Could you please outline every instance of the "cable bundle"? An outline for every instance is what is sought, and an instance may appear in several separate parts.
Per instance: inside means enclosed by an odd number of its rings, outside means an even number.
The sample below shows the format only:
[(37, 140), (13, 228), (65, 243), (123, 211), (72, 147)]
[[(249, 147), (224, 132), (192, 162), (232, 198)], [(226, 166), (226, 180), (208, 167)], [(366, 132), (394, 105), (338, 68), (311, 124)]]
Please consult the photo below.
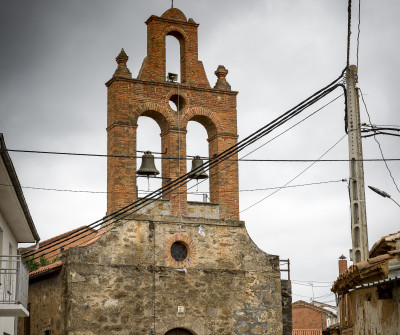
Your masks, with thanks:
[[(169, 182), (164, 186), (150, 193), (144, 197), (94, 222), (87, 226), (53, 241), (40, 250), (40, 256), (37, 251), (31, 251), (24, 254), (24, 257), (33, 257), (34, 260), (53, 252), (55, 247), (60, 244), (69, 241), (69, 243), (62, 245), (64, 246), (82, 239), (87, 236), (96, 233), (93, 229), (101, 226), (105, 228), (117, 222), (147, 206), (159, 199), (164, 195), (170, 194), (175, 190), (188, 183), (189, 173), (186, 173), (178, 178)], [(343, 70), (340, 76), (329, 84), (280, 116), (251, 134), (233, 146), (222, 152), (190, 172), (190, 174), (195, 173), (201, 170), (207, 171), (231, 157), (262, 138), (294, 117), (339, 87), (345, 88), (341, 81), (343, 77), (345, 70)], [(45, 250), (52, 248), (54, 249), (46, 253), (41, 253)]]

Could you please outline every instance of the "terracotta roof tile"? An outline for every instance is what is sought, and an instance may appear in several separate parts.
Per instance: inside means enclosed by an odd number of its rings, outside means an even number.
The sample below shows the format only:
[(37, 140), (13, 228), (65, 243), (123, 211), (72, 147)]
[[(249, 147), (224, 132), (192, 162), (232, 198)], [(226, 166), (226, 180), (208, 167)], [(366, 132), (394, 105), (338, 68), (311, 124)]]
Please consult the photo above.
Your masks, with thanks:
[(60, 260), (49, 265), (42, 267), (39, 268), (39, 269), (29, 273), (29, 277), (30, 279), (38, 277), (45, 274), (49, 272), (52, 272), (62, 267), (62, 263)]
[[(72, 230), (56, 236), (44, 241), (39, 244), (39, 249), (34, 252), (35, 256), (41, 255), (49, 261), (54, 261), (56, 258), (61, 256), (63, 250), (66, 250), (72, 247), (82, 245), (91, 240), (92, 240), (95, 235), (98, 231), (94, 229), (87, 226), (82, 226)], [(86, 227), (87, 231), (84, 230)], [(54, 243), (53, 245), (48, 245)], [(82, 234), (82, 236), (78, 235)]]
[(398, 231), (398, 232), (387, 235), (380, 238), (372, 247), (370, 251), (370, 257), (374, 257), (383, 252), (385, 253), (389, 251), (395, 244), (395, 241), (400, 239), (400, 231)]
[(380, 277), (387, 275), (386, 270), (388, 262), (393, 256), (389, 254), (383, 254), (355, 264), (351, 266), (338, 277), (334, 283), (331, 289), (334, 292), (345, 291), (351, 288), (364, 282), (368, 282), (369, 277), (373, 278)]

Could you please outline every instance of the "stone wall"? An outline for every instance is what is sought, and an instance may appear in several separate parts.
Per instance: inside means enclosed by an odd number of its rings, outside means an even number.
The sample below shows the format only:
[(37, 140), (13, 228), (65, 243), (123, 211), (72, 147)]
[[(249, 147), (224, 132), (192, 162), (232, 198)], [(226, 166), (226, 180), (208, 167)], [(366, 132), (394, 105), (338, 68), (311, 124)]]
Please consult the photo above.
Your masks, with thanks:
[(28, 305), (28, 309), (31, 315), (27, 318), (19, 318), (18, 323), (18, 335), (43, 335), (45, 330), (50, 330), (52, 335), (57, 335), (62, 334), (63, 325), (65, 315), (63, 307), (63, 287), (62, 270), (31, 280), (30, 281), (29, 286)]
[(282, 304), (282, 311), (283, 331), (283, 335), (291, 335), (292, 333), (292, 295), (291, 284), (290, 280), (281, 280), (281, 284)]
[[(66, 317), (67, 331), (69, 335), (88, 334), (139, 334), (148, 335), (153, 328), (156, 335), (162, 335), (172, 328), (184, 328), (196, 335), (227, 334), (282, 334), (282, 310), (281, 285), (278, 256), (269, 255), (258, 249), (248, 236), (243, 222), (188, 218), (183, 218), (182, 222), (177, 222), (175, 217), (164, 217), (162, 221), (152, 220), (158, 218), (136, 215), (114, 227), (93, 244), (68, 250), (64, 260), (67, 282), (65, 297), (69, 313)], [(181, 262), (175, 261), (170, 254), (170, 246), (176, 241), (182, 241), (188, 248), (188, 258)], [(200, 223), (204, 230), (204, 234), (199, 233)]]

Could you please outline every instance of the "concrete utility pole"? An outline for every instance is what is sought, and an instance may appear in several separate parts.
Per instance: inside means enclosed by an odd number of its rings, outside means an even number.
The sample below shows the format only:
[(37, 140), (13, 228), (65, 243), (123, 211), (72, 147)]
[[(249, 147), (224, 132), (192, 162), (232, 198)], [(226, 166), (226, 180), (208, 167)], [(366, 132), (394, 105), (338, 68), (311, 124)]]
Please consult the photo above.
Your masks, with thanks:
[(352, 240), (352, 259), (354, 263), (367, 260), (369, 255), (366, 212), (364, 178), (362, 146), (361, 137), (360, 117), (359, 106), (357, 67), (351, 64), (346, 71), (347, 91), (348, 142), (349, 146), (350, 172), (350, 182), (349, 180), (350, 192), (351, 220)]

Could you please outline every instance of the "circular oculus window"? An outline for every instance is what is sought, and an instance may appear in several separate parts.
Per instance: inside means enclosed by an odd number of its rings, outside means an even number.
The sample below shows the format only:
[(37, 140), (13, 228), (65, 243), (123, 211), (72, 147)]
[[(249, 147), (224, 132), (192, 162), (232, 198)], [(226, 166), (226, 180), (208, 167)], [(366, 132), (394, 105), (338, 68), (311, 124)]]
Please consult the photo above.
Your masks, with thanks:
[(173, 259), (178, 262), (184, 261), (187, 257), (188, 253), (188, 250), (187, 245), (180, 241), (175, 241), (171, 246), (170, 252)]

